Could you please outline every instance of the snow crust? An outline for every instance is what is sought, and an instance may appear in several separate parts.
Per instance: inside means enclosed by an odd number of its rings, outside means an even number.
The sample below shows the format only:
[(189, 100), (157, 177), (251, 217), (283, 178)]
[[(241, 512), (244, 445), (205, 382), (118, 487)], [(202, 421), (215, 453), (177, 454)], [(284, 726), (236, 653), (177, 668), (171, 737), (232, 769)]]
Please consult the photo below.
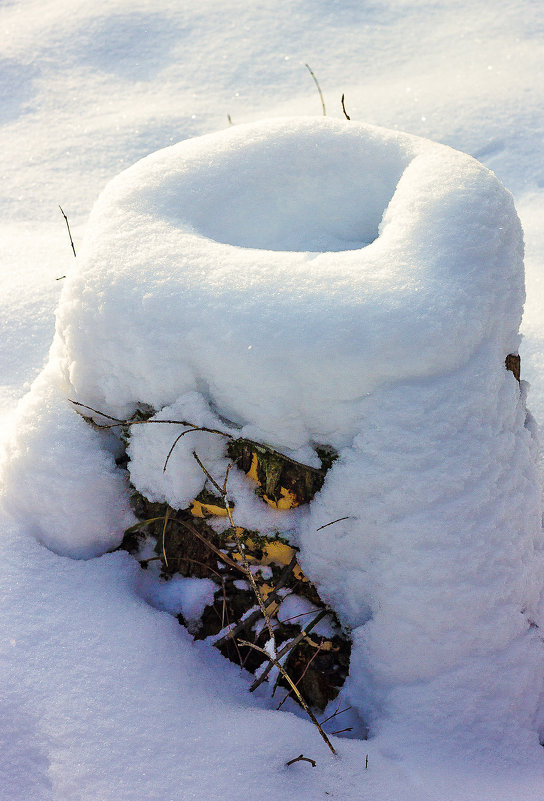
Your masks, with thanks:
[[(261, 122), (186, 141), (143, 159), (109, 183), (91, 215), (79, 266), (65, 282), (48, 369), (21, 406), (5, 481), (10, 509), (25, 513), (40, 539), (59, 553), (91, 556), (118, 544), (129, 514), (121, 475), (115, 472), (111, 445), (79, 419), (67, 397), (118, 417), (130, 416), (142, 402), (159, 410), (154, 420), (178, 419), (259, 440), (309, 462), (315, 443), (334, 445), (340, 455), (310, 508), (284, 517), (263, 507), (242, 475), (234, 472), (230, 489), (242, 525), (283, 530), (301, 547), (302, 566), (353, 634), (354, 645), (346, 693), (373, 734), (387, 732), (390, 743), (413, 730), (414, 740), (436, 738), (470, 751), (483, 742), (512, 753), (536, 746), (541, 718), (543, 645), (536, 624), (543, 579), (540, 487), (534, 437), (526, 425), (525, 393), (504, 366), (505, 355), (517, 352), (524, 295), (521, 228), (511, 198), (491, 172), (468, 156), (428, 141), (358, 123), (316, 118), (296, 118)], [(149, 497), (182, 508), (204, 487), (205, 476), (191, 455), (196, 447), (211, 473), (221, 479), (227, 467), (222, 436), (197, 432), (181, 438), (164, 472), (164, 461), (181, 426), (152, 424), (135, 427), (129, 450), (131, 482)], [(191, 592), (183, 590), (178, 602), (192, 605)], [(175, 598), (157, 601), (167, 609)]]

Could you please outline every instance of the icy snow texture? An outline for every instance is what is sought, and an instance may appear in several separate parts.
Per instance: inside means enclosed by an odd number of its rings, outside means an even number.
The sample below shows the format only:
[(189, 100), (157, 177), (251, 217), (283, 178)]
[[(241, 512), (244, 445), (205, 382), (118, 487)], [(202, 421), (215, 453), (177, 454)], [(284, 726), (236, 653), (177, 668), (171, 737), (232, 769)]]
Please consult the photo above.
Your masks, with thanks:
[[(544, 650), (532, 622), (541, 589), (540, 494), (532, 436), (525, 427), (525, 403), (515, 378), (504, 367), (505, 354), (516, 351), (524, 295), (521, 231), (511, 197), (488, 169), (458, 152), (414, 137), (346, 121), (298, 118), (243, 126), (182, 143), (147, 157), (110, 183), (92, 213), (78, 271), (65, 281), (50, 364), (59, 368), (58, 391), (115, 415), (129, 415), (139, 402), (150, 403), (168, 417), (193, 410), (197, 423), (226, 428), (225, 417), (245, 435), (300, 454), (316, 442), (333, 444), (341, 453), (308, 513), (295, 516), (303, 566), (355, 635), (348, 692), (374, 730), (404, 731), (468, 742), (535, 743)], [(224, 466), (219, 443), (206, 433), (185, 436), (164, 475), (161, 466), (177, 431), (162, 425), (141, 426), (131, 446), (131, 477), (138, 488), (183, 507), (205, 480), (190, 451), (197, 445), (214, 470)], [(41, 459), (39, 435), (20, 457), (27, 415), (23, 408), (7, 483), (12, 505), (28, 504), (28, 493), (17, 484), (30, 459)], [(33, 511), (41, 538), (59, 551), (58, 534), (37, 507)], [(97, 442), (74, 442), (74, 464), (85, 464)], [(119, 517), (110, 544), (117, 544), (126, 510), (113, 508), (107, 514)], [(94, 554), (104, 533), (88, 525), (89, 552)], [(91, 484), (84, 498), (90, 509), (103, 503)], [(42, 424), (56, 428), (73, 413), (66, 402), (56, 422)], [(92, 474), (104, 478), (110, 468), (90, 462)], [(82, 503), (76, 477), (68, 491)], [(317, 532), (318, 527), (345, 515), (348, 519)], [(71, 552), (71, 538), (64, 535), (63, 548)]]

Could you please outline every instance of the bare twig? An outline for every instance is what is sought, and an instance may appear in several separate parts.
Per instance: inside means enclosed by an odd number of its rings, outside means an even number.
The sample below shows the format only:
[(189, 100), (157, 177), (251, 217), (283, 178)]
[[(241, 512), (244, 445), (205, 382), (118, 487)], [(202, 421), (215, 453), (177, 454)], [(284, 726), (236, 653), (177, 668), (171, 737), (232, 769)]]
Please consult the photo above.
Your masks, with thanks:
[[(281, 658), (286, 654), (293, 650), (307, 635), (325, 615), (329, 614), (328, 610), (321, 610), (314, 620), (307, 626), (292, 640), (287, 643), (279, 652), (276, 656), (277, 660)], [(250, 688), (250, 692), (255, 691), (260, 684), (264, 682), (273, 666), (271, 663), (253, 683)]]
[(337, 754), (327, 735), (322, 728), (314, 714), (306, 702), (295, 684), (278, 658), (273, 657), (263, 648), (247, 641), (239, 640), (240, 644), (245, 645), (263, 654), (273, 666), (277, 667), (283, 677), (292, 689), (302, 707), (319, 731), (321, 736), (333, 754)]
[[(121, 426), (131, 426), (145, 424), (156, 424), (181, 425), (188, 426), (188, 430), (183, 432), (178, 439), (185, 434), (194, 431), (201, 431), (220, 435), (226, 438), (233, 439), (233, 435), (220, 430), (198, 425), (184, 420), (173, 420), (169, 419), (163, 420), (149, 419), (133, 420), (116, 418), (92, 407), (68, 398), (70, 403), (93, 412), (107, 419), (114, 421), (112, 425), (102, 425), (93, 420), (94, 425), (100, 429), (109, 429)], [(176, 443), (175, 442), (167, 458), (168, 459)]]
[(188, 521), (174, 517), (170, 518), (170, 522), (174, 522), (184, 527), (211, 550), (226, 564), (240, 572), (246, 575), (246, 573), (242, 565), (233, 560), (202, 535), (195, 526)]
[[(301, 682), (312, 663), (322, 649), (322, 643), (320, 643), (311, 658), (306, 665), (301, 675), (295, 684), (298, 688), (299, 683)], [(283, 705), (292, 692), (290, 689), (278, 706), (276, 710), (280, 710)]]
[(59, 204), (59, 208), (65, 220), (70, 240), (71, 245), (73, 252), (75, 258), (76, 256), (76, 252), (69, 225), (68, 219), (65, 213), (60, 205)]
[(349, 706), (339, 711), (339, 708), (340, 704), (339, 704), (335, 712), (321, 722), (321, 725), (323, 725), (337, 716), (351, 709), (353, 707)]
[(94, 408), (72, 399), (68, 399), (73, 405), (81, 407), (91, 411), (107, 419), (113, 420), (120, 424), (125, 424), (127, 421), (122, 420), (119, 418), (114, 417), (103, 412), (95, 409)]
[(316, 531), (319, 531), (329, 526), (342, 521), (344, 520), (353, 519), (353, 516), (345, 516), (332, 521), (317, 528)]
[(230, 114), (227, 114), (227, 120), (228, 118), (229, 125), (233, 125), (233, 122)]
[(351, 119), (346, 110), (345, 105), (344, 93), (343, 92), (341, 99), (341, 103), (343, 111), (344, 114), (347, 120), (349, 120)]
[[(225, 636), (212, 644), (218, 648), (222, 647), (231, 637), (236, 637), (242, 631), (252, 626), (254, 622), (258, 619), (261, 614), (260, 607), (242, 620)], [(267, 607), (272, 602), (279, 600), (278, 592), (284, 586), (296, 564), (297, 558), (296, 552), (292, 558), (290, 563), (284, 568), (273, 590), (266, 598)]]
[(286, 766), (289, 766), (299, 761), (306, 761), (312, 764), (313, 767), (316, 767), (316, 761), (310, 758), (304, 757), (301, 753), (299, 756), (291, 760), (286, 763)]
[(343, 729), (335, 731), (336, 732), (331, 732), (331, 735), (337, 735), (337, 734), (353, 730), (353, 727), (348, 727)]
[(265, 449), (262, 444), (246, 438), (239, 438), (234, 440), (238, 444), (246, 444), (253, 448), (264, 450), (268, 453), (281, 458), (281, 460), (285, 461), (297, 467), (302, 467), (308, 471), (321, 476), (325, 476), (325, 471), (321, 468), (317, 468), (297, 461), (286, 455), (268, 446)]
[(242, 541), (237, 527), (234, 522), (232, 515), (232, 509), (227, 497), (227, 482), (230, 469), (230, 464), (227, 469), (224, 482), (222, 487), (218, 484), (205, 467), (195, 451), (193, 451), (193, 456), (207, 477), (220, 494), (224, 503), (232, 530), (235, 538), (238, 551), (244, 572), (248, 578), (266, 624), (272, 644), (274, 656), (276, 653), (276, 648), (275, 637), (271, 621), (267, 611), (268, 604), (265, 603), (261, 592), (250, 569), (245, 552), (245, 547)]
[(307, 62), (305, 65), (312, 77), (317, 88), (320, 98), (322, 106), (323, 114), (326, 117), (326, 110), (322, 92), (318, 81), (313, 71)]

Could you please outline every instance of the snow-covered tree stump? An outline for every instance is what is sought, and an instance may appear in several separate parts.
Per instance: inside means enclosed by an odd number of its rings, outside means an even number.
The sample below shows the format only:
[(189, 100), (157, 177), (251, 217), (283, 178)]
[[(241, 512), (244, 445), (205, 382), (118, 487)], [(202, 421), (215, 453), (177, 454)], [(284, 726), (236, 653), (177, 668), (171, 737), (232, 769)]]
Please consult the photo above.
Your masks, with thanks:
[[(331, 446), (340, 454), (308, 507), (280, 513), (256, 497), (242, 470), (232, 469), (228, 482), (239, 525), (265, 532), (279, 532), (300, 548), (301, 566), (354, 637), (348, 693), (372, 731), (396, 740), (421, 737), (480, 746), (538, 741), (544, 657), (537, 615), (542, 583), (541, 498), (534, 439), (526, 418), (525, 391), (504, 361), (517, 353), (524, 296), (521, 229), (511, 198), (492, 173), (464, 154), (408, 135), (347, 121), (299, 118), (244, 125), (175, 145), (144, 159), (109, 183), (92, 213), (79, 266), (64, 287), (49, 368), (30, 397), (19, 428), (20, 471), (12, 470), (11, 503), (24, 504), (25, 494), (35, 490), (35, 467), (20, 455), (23, 445), (39, 460), (44, 427), (58, 427), (58, 449), (44, 457), (52, 470), (61, 464), (66, 476), (33, 521), (41, 539), (59, 551), (87, 556), (119, 543), (129, 517), (107, 441), (86, 426), (53, 390), (118, 418), (130, 417), (141, 402), (157, 410), (156, 419), (180, 419), (266, 444), (301, 462), (319, 467), (315, 445)], [(181, 439), (162, 470), (177, 431), (170, 425), (141, 425), (133, 429), (128, 453), (130, 480), (145, 497), (183, 510), (202, 491), (205, 480), (192, 451), (219, 480), (229, 461), (221, 437), (199, 431)], [(61, 497), (67, 513), (64, 530), (48, 512)], [(39, 423), (29, 424), (40, 408)]]

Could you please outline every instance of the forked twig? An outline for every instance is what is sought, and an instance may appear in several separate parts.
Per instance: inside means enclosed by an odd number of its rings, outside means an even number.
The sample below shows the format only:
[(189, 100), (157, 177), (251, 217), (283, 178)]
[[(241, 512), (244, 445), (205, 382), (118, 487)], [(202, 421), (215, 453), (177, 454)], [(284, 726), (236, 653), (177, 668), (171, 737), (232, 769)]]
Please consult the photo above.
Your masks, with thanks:
[(317, 88), (320, 98), (323, 112), (323, 116), (326, 116), (326, 111), (325, 104), (322, 92), (318, 81), (313, 71), (307, 62), (305, 65), (312, 77)]

